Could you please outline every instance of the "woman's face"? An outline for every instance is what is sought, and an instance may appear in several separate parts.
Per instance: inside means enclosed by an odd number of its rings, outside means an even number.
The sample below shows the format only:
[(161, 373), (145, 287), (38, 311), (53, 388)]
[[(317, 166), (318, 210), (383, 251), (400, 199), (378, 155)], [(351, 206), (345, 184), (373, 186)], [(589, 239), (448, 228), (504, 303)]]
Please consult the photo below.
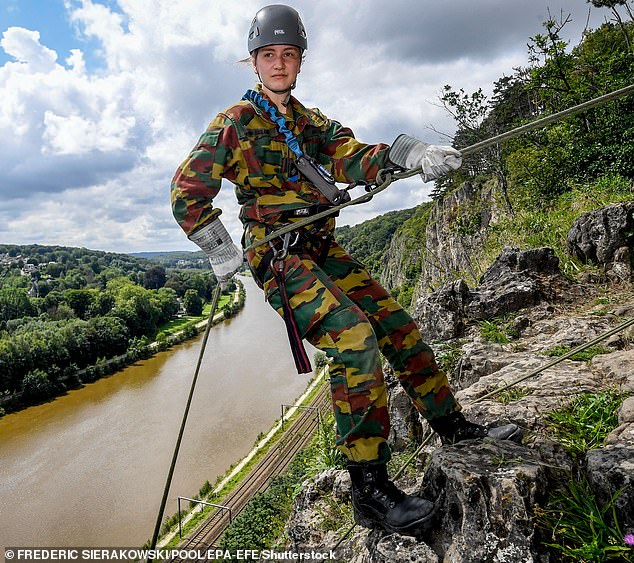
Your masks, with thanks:
[(252, 62), (254, 70), (259, 76), (261, 81), (264, 86), (273, 92), (281, 92), (290, 91), (292, 85), (295, 81), (300, 71), (301, 61), (301, 52), (298, 47), (289, 45), (273, 45), (260, 48)]

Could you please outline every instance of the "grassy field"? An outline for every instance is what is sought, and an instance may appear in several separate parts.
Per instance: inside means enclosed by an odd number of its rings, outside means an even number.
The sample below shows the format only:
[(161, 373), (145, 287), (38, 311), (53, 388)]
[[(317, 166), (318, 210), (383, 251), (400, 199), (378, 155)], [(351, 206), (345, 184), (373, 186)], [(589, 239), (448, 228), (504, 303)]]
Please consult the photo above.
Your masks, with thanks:
[[(182, 330), (187, 326), (191, 324), (195, 324), (206, 319), (210, 313), (211, 307), (211, 302), (206, 302), (203, 308), (203, 314), (200, 316), (185, 316), (174, 319), (171, 320), (160, 327), (158, 332), (166, 335), (167, 336), (174, 334)], [(229, 295), (221, 294), (216, 311), (219, 311), (234, 298), (233, 294)]]

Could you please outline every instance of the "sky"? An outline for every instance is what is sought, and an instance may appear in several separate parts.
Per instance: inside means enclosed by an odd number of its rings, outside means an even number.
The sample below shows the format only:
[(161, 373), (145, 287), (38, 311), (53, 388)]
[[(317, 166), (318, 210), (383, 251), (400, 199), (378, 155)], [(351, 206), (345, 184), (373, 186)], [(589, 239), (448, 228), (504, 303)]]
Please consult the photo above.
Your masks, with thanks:
[[(237, 62), (246, 56), (246, 37), (251, 19), (267, 0), (3, 0), (0, 4), (0, 243), (76, 246), (115, 252), (195, 250), (171, 215), (168, 186), (176, 169), (216, 114), (239, 100), (256, 79), (250, 66)], [(528, 38), (544, 31), (543, 22), (549, 17), (572, 16), (562, 35), (577, 45), (587, 24), (594, 29), (611, 14), (582, 0), (318, 0), (288, 0), (300, 13), (308, 33), (308, 50), (294, 95), (308, 107), (314, 107), (354, 130), (356, 138), (368, 143), (391, 142), (402, 132), (430, 143), (448, 144), (456, 126), (438, 100), (445, 83), (470, 93), (480, 88), (489, 95), (496, 80), (528, 64)], [(338, 219), (338, 225), (353, 225), (394, 209), (407, 209), (428, 200), (433, 184), (414, 178), (398, 181), (368, 203), (347, 208)], [(225, 183), (214, 204), (223, 210), (222, 220), (237, 243), (240, 238), (239, 208), (231, 184)]]

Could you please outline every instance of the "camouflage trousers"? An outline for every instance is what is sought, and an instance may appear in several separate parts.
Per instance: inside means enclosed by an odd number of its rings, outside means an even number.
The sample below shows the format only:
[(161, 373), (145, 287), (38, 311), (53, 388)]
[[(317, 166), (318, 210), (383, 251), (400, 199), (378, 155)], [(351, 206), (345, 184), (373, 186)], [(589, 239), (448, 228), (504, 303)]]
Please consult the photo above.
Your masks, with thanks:
[[(317, 264), (317, 253), (309, 251), (289, 254), (284, 260), (283, 269), (287, 293), (300, 334), (330, 358), (330, 379), (332, 399), (337, 429), (337, 445), (347, 458), (356, 462), (386, 462), (391, 456), (386, 440), (390, 429), (386, 386), (384, 382), (380, 353), (384, 355), (419, 412), (428, 419), (444, 415), (460, 408), (453, 395), (444, 372), (438, 368), (432, 351), (424, 341), (413, 319), (382, 286), (371, 277), (364, 266), (346, 253), (332, 238), (324, 261), (321, 255), (321, 266)], [(282, 302), (277, 281), (272, 275), (266, 275), (264, 284), (267, 300), (282, 316)]]

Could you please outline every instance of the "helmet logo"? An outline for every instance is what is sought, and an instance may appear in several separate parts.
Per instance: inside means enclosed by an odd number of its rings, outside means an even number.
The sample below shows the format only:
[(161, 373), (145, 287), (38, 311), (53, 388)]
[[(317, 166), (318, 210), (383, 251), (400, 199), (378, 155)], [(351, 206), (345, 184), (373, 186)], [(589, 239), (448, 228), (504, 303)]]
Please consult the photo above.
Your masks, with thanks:
[(285, 31), (282, 29), (275, 29), (274, 31), (274, 35), (281, 35), (285, 34)]

